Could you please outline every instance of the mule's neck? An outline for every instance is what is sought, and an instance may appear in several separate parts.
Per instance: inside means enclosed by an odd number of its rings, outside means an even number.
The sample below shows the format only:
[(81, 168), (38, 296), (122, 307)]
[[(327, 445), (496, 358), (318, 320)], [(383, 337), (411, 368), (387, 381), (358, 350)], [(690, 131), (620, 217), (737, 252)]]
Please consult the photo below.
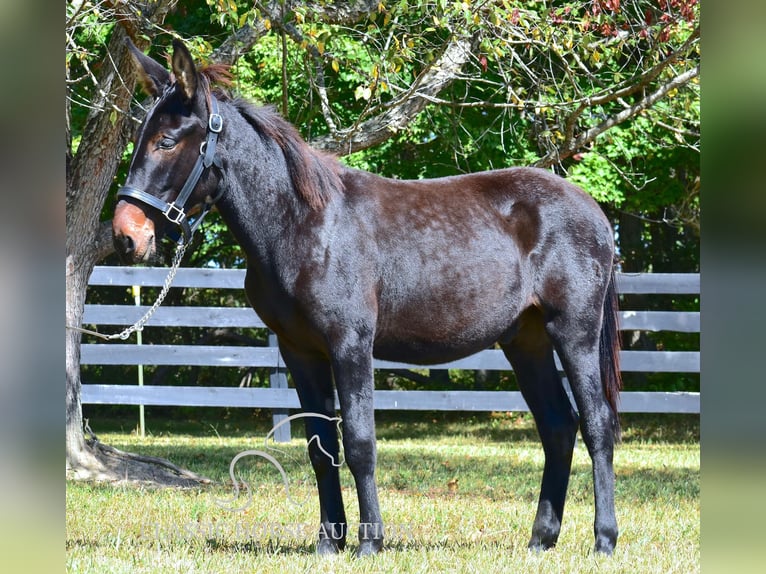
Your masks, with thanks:
[(275, 257), (275, 251), (287, 240), (290, 230), (301, 225), (311, 214), (311, 210), (301, 199), (295, 191), (283, 151), (272, 139), (262, 136), (230, 101), (221, 105), (226, 128), (219, 140), (219, 145), (223, 176), (220, 185), (222, 196), (216, 205), (222, 217), (237, 241), (246, 253), (249, 261), (256, 259), (265, 262)]

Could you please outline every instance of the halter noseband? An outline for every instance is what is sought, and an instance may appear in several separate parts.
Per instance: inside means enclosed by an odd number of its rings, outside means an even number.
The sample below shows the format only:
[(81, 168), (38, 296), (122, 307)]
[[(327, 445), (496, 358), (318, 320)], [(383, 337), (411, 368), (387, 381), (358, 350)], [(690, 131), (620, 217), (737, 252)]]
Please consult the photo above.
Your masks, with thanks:
[(221, 166), (220, 161), (216, 155), (216, 147), (219, 133), (222, 131), (223, 121), (218, 111), (218, 103), (214, 95), (208, 92), (208, 99), (210, 112), (208, 120), (206, 139), (200, 146), (200, 153), (190, 174), (176, 199), (169, 203), (132, 186), (122, 186), (117, 193), (117, 197), (132, 198), (158, 209), (165, 217), (169, 221), (181, 229), (184, 236), (184, 241), (188, 242), (206, 214), (210, 211), (215, 202), (221, 197), (222, 192), (213, 198), (206, 198), (200, 215), (190, 224), (184, 209), (187, 202), (205, 170), (212, 165)]

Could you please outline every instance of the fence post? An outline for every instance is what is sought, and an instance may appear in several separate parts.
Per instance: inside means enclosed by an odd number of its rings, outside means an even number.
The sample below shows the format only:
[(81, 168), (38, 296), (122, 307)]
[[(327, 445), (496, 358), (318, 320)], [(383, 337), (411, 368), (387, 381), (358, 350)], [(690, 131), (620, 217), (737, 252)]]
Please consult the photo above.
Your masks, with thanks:
[[(270, 371), (269, 379), (271, 388), (288, 388), (286, 368), (279, 366)], [(274, 438), (275, 442), (280, 443), (290, 442), (291, 438), (291, 433), (290, 422), (288, 421), (283, 424), (275, 431)], [(273, 425), (275, 426), (281, 422), (286, 420), (289, 414), (289, 409), (273, 409)], [(277, 337), (273, 332), (269, 331), (268, 338), (268, 343), (269, 347), (277, 347)]]
[[(143, 403), (139, 405), (139, 417), (140, 437), (145, 439), (145, 407)], [(134, 298), (135, 305), (138, 307), (141, 303), (141, 289), (140, 285), (132, 285), (132, 291)], [(138, 386), (143, 388), (144, 382), (144, 377), (143, 364), (138, 364)], [(142, 345), (142, 330), (136, 330), (137, 340), (137, 345)]]

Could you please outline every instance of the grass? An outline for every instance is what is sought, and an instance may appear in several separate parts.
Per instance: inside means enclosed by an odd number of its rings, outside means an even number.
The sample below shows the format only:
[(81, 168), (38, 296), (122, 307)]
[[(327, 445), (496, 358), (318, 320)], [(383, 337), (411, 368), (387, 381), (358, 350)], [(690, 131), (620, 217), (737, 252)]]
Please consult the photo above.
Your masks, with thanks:
[[(66, 484), (67, 570), (73, 572), (515, 572), (699, 572), (700, 541), (699, 518), (699, 418), (686, 416), (625, 416), (623, 442), (615, 452), (617, 510), (621, 533), (613, 558), (593, 555), (593, 500), (589, 458), (581, 441), (576, 448), (565, 516), (558, 547), (546, 553), (531, 553), (525, 548), (536, 508), (543, 457), (533, 424), (527, 415), (388, 414), (380, 416), (378, 481), (382, 511), (388, 528), (385, 553), (370, 559), (354, 560), (355, 535), (349, 537), (350, 550), (332, 558), (315, 557), (313, 544), (318, 524), (317, 501), (302, 439), (269, 451), (286, 467), (295, 504), (287, 500), (278, 472), (262, 459), (250, 458), (239, 461), (236, 474), (252, 486), (252, 503), (242, 512), (230, 512), (217, 503), (234, 499), (228, 473), (230, 460), (243, 449), (264, 449), (265, 422), (249, 434), (246, 422), (207, 418), (185, 423), (149, 423), (155, 433), (142, 440), (129, 431), (129, 423), (117, 421), (96, 430), (102, 441), (122, 449), (162, 457), (217, 480), (219, 485), (186, 490), (74, 483)], [(352, 477), (345, 466), (341, 471), (348, 517), (352, 523), (359, 519)], [(242, 493), (235, 504), (248, 501)]]

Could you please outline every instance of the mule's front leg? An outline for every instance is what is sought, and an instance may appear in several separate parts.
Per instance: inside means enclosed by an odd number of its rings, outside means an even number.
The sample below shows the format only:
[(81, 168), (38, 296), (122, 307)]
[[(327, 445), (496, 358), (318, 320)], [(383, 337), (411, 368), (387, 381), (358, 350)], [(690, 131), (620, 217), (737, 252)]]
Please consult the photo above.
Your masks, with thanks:
[(383, 525), (381, 516), (375, 479), (376, 459), (376, 444), (373, 399), (373, 387), (372, 347), (371, 342), (335, 359), (333, 366), (343, 421), (343, 440), (345, 459), (354, 478), (358, 497), (360, 513), (359, 541), (358, 556), (377, 553), (383, 546)]
[(311, 463), (316, 477), (320, 506), (320, 525), (317, 549), (317, 554), (334, 554), (345, 548), (347, 530), (347, 526), (340, 485), (339, 468), (341, 460), (338, 441), (336, 421), (331, 419), (335, 416), (335, 404), (330, 363), (323, 357), (315, 357), (298, 354), (281, 344), (280, 349), (293, 377), (303, 411), (308, 415), (305, 419), (305, 429)]

